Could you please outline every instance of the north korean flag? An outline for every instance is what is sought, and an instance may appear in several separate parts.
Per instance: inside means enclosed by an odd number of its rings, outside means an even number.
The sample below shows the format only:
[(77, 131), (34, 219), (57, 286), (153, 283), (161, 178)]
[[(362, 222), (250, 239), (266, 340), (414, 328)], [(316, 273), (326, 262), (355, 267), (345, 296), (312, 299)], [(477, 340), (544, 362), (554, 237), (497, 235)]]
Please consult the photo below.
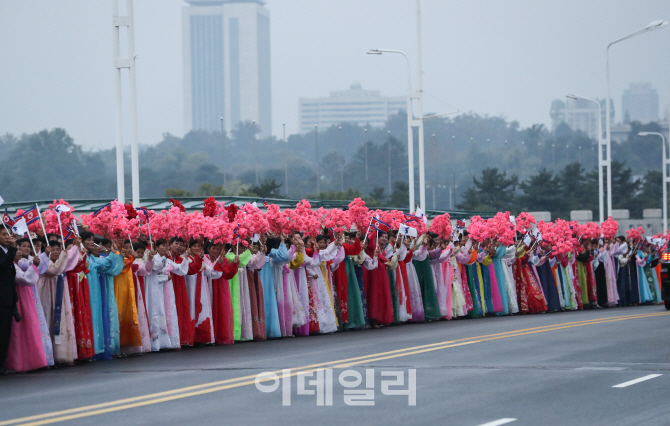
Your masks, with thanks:
[(3, 223), (6, 225), (11, 227), (12, 226), (16, 223), (15, 222), (8, 213), (7, 209), (5, 209), (5, 212), (3, 216)]
[(413, 222), (414, 221), (418, 222), (419, 220), (420, 219), (416, 216), (411, 214), (404, 214), (405, 219), (405, 223)]
[(376, 218), (372, 218), (371, 222), (371, 226), (381, 232), (386, 233), (389, 231), (390, 227), (389, 225)]
[(33, 207), (24, 212), (20, 215), (14, 218), (14, 222), (22, 218), (24, 218), (26, 222), (27, 226), (39, 220), (38, 210), (37, 209), (37, 205), (34, 205)]

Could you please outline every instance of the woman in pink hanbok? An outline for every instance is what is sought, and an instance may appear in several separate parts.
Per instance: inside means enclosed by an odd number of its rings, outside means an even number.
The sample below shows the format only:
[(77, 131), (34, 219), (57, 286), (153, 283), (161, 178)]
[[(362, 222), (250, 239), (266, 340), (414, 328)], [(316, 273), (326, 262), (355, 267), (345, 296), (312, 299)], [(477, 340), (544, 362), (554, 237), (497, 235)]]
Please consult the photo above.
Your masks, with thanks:
[[(42, 342), (38, 316), (32, 290), (37, 284), (39, 277), (37, 268), (42, 260), (38, 257), (34, 257), (30, 266), (24, 270), (16, 266), (15, 288), (18, 296), (17, 309), (21, 319), (18, 323), (13, 319), (9, 348), (5, 364), (5, 368), (11, 371), (21, 372), (39, 369), (47, 366), (47, 361)], [(14, 261), (15, 265), (21, 257), (21, 252), (17, 251)]]

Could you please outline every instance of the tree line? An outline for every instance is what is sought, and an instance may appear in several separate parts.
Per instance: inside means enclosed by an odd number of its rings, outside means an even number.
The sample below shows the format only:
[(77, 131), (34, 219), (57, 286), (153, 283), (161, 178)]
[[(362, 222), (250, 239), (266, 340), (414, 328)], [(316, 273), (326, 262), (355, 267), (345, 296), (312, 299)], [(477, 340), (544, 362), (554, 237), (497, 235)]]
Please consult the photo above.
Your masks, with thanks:
[[(403, 112), (391, 117), (383, 128), (344, 123), (314, 132), (291, 135), (285, 141), (274, 137), (258, 139), (260, 129), (249, 122), (240, 123), (231, 133), (192, 131), (182, 137), (165, 133), (159, 143), (140, 147), (140, 187), (142, 197), (244, 195), (284, 198), (350, 199), (360, 195), (372, 206), (406, 207), (408, 198), (407, 117)], [(440, 210), (547, 210), (564, 218), (571, 209), (597, 209), (596, 143), (582, 132), (576, 132), (563, 123), (551, 132), (541, 124), (522, 129), (518, 122), (470, 113), (452, 117), (438, 117), (425, 121), (425, 161), (428, 207)], [(5, 200), (112, 198), (116, 196), (116, 171), (115, 148), (86, 152), (62, 128), (30, 134), (1, 136), (0, 182)], [(644, 208), (660, 208), (660, 166), (661, 144), (651, 138), (636, 137), (639, 131), (660, 131), (658, 123), (642, 124), (631, 122), (632, 131), (625, 143), (613, 144), (614, 208), (628, 208), (634, 216)], [(127, 151), (124, 155), (126, 175), (126, 193), (130, 194), (130, 157)], [(418, 171), (415, 167), (416, 194), (418, 199)], [(419, 151), (415, 134), (415, 155)]]

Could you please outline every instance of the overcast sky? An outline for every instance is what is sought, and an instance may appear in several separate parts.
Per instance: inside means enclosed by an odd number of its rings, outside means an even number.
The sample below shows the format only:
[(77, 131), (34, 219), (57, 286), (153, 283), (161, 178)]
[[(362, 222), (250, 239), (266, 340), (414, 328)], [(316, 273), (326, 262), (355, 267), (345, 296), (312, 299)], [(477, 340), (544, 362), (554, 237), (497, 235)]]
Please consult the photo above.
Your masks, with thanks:
[[(456, 110), (502, 116), (528, 126), (538, 122), (550, 126), (549, 108), (552, 100), (572, 93), (589, 97), (605, 97), (605, 49), (608, 43), (635, 31), (658, 19), (670, 20), (670, 0), (578, 0), (542, 1), (422, 0), (425, 110), (442, 114)], [(0, 0), (0, 133), (22, 134), (62, 126), (86, 149), (114, 146), (114, 91), (110, 0)], [(380, 90), (384, 95), (404, 96), (406, 88), (405, 64), (399, 55), (370, 56), (364, 53), (371, 48), (403, 49), (412, 59), (413, 85), (416, 81), (416, 14), (414, 0), (267, 0), (271, 14), (273, 133), (281, 138), (282, 123), (286, 123), (288, 134), (298, 131), (298, 97), (327, 96), (330, 91), (345, 89), (356, 80), (366, 89)], [(183, 136), (183, 104), (181, 10), (186, 4), (183, 0), (135, 0), (138, 107), (140, 144), (156, 144), (164, 132)], [(649, 82), (659, 91), (661, 115), (667, 110), (670, 97), (670, 26), (615, 45), (611, 52), (612, 95), (619, 120), (622, 90), (632, 82)]]

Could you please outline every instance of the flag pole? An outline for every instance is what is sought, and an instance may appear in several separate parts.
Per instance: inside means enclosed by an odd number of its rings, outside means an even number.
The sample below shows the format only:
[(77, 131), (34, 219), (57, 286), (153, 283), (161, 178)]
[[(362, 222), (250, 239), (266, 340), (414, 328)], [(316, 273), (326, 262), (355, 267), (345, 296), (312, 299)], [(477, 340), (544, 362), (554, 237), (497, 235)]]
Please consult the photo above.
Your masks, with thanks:
[(372, 221), (372, 219), (371, 217), (368, 228), (366, 230), (365, 237), (363, 243), (365, 243), (367, 239), (367, 234), (368, 236), (370, 226)]
[(153, 243), (150, 228), (149, 222), (149, 218), (147, 216), (147, 225), (148, 231), (151, 247), (152, 251), (153, 249)]
[[(56, 210), (58, 222), (61, 236), (62, 243), (63, 245), (63, 249), (65, 249), (65, 240), (63, 232), (61, 220), (60, 215), (61, 214), (57, 211)], [(45, 240), (46, 238), (46, 233), (45, 235)]]
[(40, 220), (44, 234), (44, 237), (48, 245), (48, 240), (47, 233), (45, 228), (44, 223), (42, 220), (41, 213), (38, 204), (36, 203), (35, 205), (38, 211), (38, 216)]
[(7, 232), (9, 236), (13, 235), (6, 226), (4, 222), (4, 219), (3, 221), (3, 226)]

